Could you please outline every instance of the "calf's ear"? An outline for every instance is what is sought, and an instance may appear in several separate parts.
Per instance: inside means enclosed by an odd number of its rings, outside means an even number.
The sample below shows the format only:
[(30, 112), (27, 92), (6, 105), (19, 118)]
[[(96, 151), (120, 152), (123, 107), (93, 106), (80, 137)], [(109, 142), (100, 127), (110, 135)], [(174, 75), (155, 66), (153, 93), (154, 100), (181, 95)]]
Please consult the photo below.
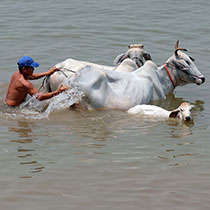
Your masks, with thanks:
[(174, 110), (170, 113), (169, 118), (176, 118), (180, 111), (181, 110)]

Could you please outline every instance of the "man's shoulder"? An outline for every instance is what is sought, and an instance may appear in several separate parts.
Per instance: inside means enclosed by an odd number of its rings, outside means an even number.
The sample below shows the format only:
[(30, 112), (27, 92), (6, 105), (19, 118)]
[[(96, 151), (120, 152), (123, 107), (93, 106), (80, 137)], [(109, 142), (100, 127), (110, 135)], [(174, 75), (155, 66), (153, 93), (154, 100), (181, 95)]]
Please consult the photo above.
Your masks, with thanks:
[(23, 77), (22, 75), (17, 73), (18, 74), (14, 75), (14, 81), (16, 85), (17, 86), (27, 88), (27, 89), (32, 87), (33, 86), (31, 82)]
[(25, 87), (28, 88), (32, 88), (33, 87), (32, 83), (28, 80), (24, 78), (22, 78), (18, 81)]

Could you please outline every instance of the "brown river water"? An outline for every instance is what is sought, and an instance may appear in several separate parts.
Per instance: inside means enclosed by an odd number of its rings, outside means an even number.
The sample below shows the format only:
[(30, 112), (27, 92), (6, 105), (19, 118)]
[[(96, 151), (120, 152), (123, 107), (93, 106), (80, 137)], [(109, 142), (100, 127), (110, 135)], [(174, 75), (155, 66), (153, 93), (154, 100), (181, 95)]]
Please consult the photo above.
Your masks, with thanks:
[[(210, 41), (209, 13), (210, 7), (210, 1), (198, 1), (188, 0), (180, 1), (152, 0), (144, 1), (138, 0), (122, 1), (80, 0), (75, 1), (59, 0), (32, 1), (20, 0), (2, 0), (0, 4), (0, 44), (1, 48), (0, 111), (0, 210), (9, 210), (119, 210), (135, 209), (150, 210), (210, 210), (210, 117), (209, 81), (210, 73), (209, 67), (210, 53), (209, 47)], [(146, 117), (130, 116), (125, 112), (117, 110), (71, 111), (66, 104), (60, 104), (58, 98), (51, 102), (51, 108), (40, 112), (46, 104), (36, 103), (29, 108), (25, 107), (15, 109), (9, 108), (2, 103), (8, 87), (11, 76), (17, 69), (17, 62), (23, 55), (28, 55), (41, 64), (36, 72), (42, 72), (46, 71), (57, 63), (69, 57), (111, 66), (115, 57), (126, 50), (128, 45), (134, 43), (142, 43), (147, 51), (151, 53), (154, 62), (160, 65), (172, 55), (176, 39), (180, 39), (180, 47), (188, 48), (188, 53), (196, 59), (195, 63), (202, 74), (206, 77), (206, 81), (203, 85), (199, 86), (193, 84), (179, 87), (164, 100), (159, 101), (159, 105), (167, 109), (176, 108), (182, 101), (187, 101), (195, 106), (192, 110), (193, 122), (182, 122), (175, 120), (168, 120), (162, 121)], [(32, 82), (36, 87), (40, 87), (42, 79)]]

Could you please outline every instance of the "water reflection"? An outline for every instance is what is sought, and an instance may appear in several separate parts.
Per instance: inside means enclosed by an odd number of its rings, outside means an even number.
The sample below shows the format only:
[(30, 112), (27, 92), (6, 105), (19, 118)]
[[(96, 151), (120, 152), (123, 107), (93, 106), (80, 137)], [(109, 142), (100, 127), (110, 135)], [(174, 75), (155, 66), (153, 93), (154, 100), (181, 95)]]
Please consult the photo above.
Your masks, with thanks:
[(196, 100), (194, 104), (194, 106), (193, 110), (195, 110), (197, 112), (202, 112), (204, 110), (204, 106), (205, 102), (200, 100)]
[[(85, 138), (89, 138), (93, 139), (95, 143), (91, 145), (82, 145), (84, 146), (88, 146), (95, 147), (104, 146), (106, 140), (112, 138), (116, 138), (116, 136), (113, 131), (115, 127), (114, 124), (118, 112), (116, 111), (101, 110), (87, 111), (79, 110), (81, 111), (64, 110), (63, 112), (59, 112), (59, 114), (51, 115), (50, 121), (56, 121), (57, 123), (61, 123), (65, 122), (65, 126), (67, 131), (70, 131), (77, 135), (81, 136)], [(119, 120), (119, 115), (118, 118)]]
[(22, 140), (10, 140), (11, 142), (22, 143), (32, 143), (32, 139), (26, 139)]
[[(31, 137), (32, 135), (32, 128), (34, 124), (32, 123), (31, 123), (24, 121), (18, 121), (17, 124), (18, 127), (9, 127), (9, 131), (13, 132), (17, 132), (15, 133), (19, 134), (19, 137)], [(27, 139), (30, 140), (31, 140), (30, 144), (32, 141), (32, 139)], [(24, 140), (19, 140), (21, 141), (26, 141)], [(19, 143), (21, 143), (20, 141)], [(21, 142), (23, 143), (25, 142)]]
[[(121, 134), (134, 131), (133, 135), (138, 132), (138, 134), (141, 133), (145, 135), (151, 134), (155, 132), (159, 132), (157, 129), (161, 132), (166, 133), (166, 137), (175, 138), (181, 138), (186, 137), (193, 134), (193, 128), (196, 122), (193, 120), (189, 122), (181, 121), (177, 119), (172, 119), (161, 121), (162, 120), (150, 117), (137, 115), (131, 116), (124, 112), (116, 110), (105, 110), (83, 111), (72, 111), (68, 114), (66, 109), (64, 113), (53, 116), (52, 120), (57, 120), (58, 118), (62, 118), (62, 121), (71, 118), (68, 123), (67, 129), (74, 133), (83, 137), (87, 137), (91, 138), (96, 141), (96, 144), (90, 145), (82, 145), (85, 146), (97, 146), (105, 146), (104, 142), (108, 139), (118, 138), (120, 133)], [(181, 103), (185, 101), (183, 98), (177, 98), (172, 94), (170, 94), (167, 99), (158, 101), (158, 105), (164, 108), (169, 110), (177, 108)], [(203, 101), (197, 101), (190, 103), (195, 106), (192, 110), (192, 116), (193, 118), (201, 112), (203, 111)], [(98, 141), (101, 141), (102, 144), (98, 145)]]
[(186, 137), (193, 134), (192, 127), (193, 129), (194, 123), (193, 121), (189, 122), (181, 122), (177, 120), (176, 121), (174, 120), (169, 120), (168, 123), (169, 128), (168, 133), (168, 134), (170, 138), (181, 138)]
[[(22, 166), (28, 166), (27, 170), (29, 170), (29, 173), (37, 173), (43, 171), (44, 167), (42, 165), (40, 166), (39, 162), (36, 160), (38, 156), (35, 149), (34, 148), (33, 142), (35, 139), (33, 133), (33, 128), (35, 127), (34, 123), (25, 121), (17, 121), (17, 126), (15, 127), (9, 127), (7, 131), (12, 132), (18, 135), (19, 138), (10, 140), (10, 142), (18, 144), (17, 145), (17, 150), (19, 154), (18, 153), (17, 157), (20, 161), (19, 165), (20, 164)], [(20, 178), (32, 178), (32, 176), (26, 175), (27, 176), (23, 175), (24, 176), (20, 176)], [(26, 148), (26, 145), (28, 145), (28, 148)]]
[[(154, 141), (154, 139), (160, 137), (162, 141), (170, 139), (178, 139), (187, 137), (193, 134), (193, 128), (196, 121), (189, 122), (185, 122), (177, 120), (171, 120), (161, 121), (157, 119), (149, 119), (148, 117), (132, 116), (128, 115), (126, 112), (115, 110), (74, 111), (67, 109), (59, 111), (55, 111), (51, 113), (47, 122), (47, 130), (50, 126), (50, 131), (54, 134), (46, 137), (47, 138), (55, 138), (56, 142), (49, 141), (57, 146), (57, 141), (61, 140), (61, 144), (58, 146), (67, 145), (71, 145), (72, 154), (78, 156), (81, 162), (89, 161), (92, 162), (97, 160), (96, 155), (108, 154), (107, 150), (103, 151), (102, 148), (106, 148), (110, 141), (116, 139), (120, 139), (119, 143), (123, 146), (125, 142), (132, 142), (137, 145), (139, 140), (147, 138), (148, 141)], [(23, 172), (22, 178), (30, 178), (36, 173), (42, 172), (45, 168), (42, 162), (40, 165), (40, 151), (37, 151), (37, 143), (36, 139), (38, 135), (34, 133), (34, 129), (36, 120), (31, 121), (19, 120), (15, 126), (9, 128), (8, 130), (17, 136), (17, 137), (9, 141), (17, 147), (18, 154), (17, 158)], [(163, 100), (160, 102), (162, 107), (169, 109), (175, 108), (184, 101), (182, 98), (175, 98), (172, 93), (170, 100)], [(195, 103), (191, 103), (196, 106), (192, 111), (194, 116), (203, 111), (203, 106), (204, 102), (200, 101), (195, 101)], [(195, 154), (190, 152), (186, 153), (175, 153), (176, 151), (172, 150), (177, 159), (188, 155)], [(166, 157), (159, 155), (160, 159), (168, 158), (167, 155), (171, 148), (167, 148)], [(44, 126), (45, 121), (40, 120), (39, 122)], [(137, 137), (138, 139), (137, 143), (134, 142)], [(170, 160), (176, 159), (171, 156)], [(49, 147), (47, 149), (49, 152)]]

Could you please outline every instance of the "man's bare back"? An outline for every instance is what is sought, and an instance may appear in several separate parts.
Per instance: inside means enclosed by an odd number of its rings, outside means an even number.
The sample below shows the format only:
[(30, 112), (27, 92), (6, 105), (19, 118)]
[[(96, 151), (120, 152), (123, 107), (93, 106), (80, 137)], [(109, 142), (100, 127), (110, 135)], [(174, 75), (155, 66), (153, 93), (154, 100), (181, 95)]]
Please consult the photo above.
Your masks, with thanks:
[(24, 57), (20, 59), (18, 63), (19, 67), (19, 70), (14, 73), (12, 77), (9, 85), (7, 94), (6, 99), (6, 103), (10, 106), (14, 107), (19, 105), (25, 101), (27, 94), (29, 94), (32, 96), (36, 94), (37, 94), (37, 99), (41, 101), (41, 100), (45, 100), (51, 98), (56, 95), (68, 89), (68, 87), (64, 87), (62, 84), (59, 88), (59, 89), (50, 93), (39, 93), (39, 90), (35, 88), (31, 82), (30, 83), (29, 79), (38, 79), (47, 75), (50, 75), (57, 71), (58, 69), (54, 67), (49, 70), (48, 72), (43, 73), (39, 73), (33, 74), (34, 68), (39, 66), (39, 64), (33, 61), (33, 59), (27, 56), (24, 56)]

